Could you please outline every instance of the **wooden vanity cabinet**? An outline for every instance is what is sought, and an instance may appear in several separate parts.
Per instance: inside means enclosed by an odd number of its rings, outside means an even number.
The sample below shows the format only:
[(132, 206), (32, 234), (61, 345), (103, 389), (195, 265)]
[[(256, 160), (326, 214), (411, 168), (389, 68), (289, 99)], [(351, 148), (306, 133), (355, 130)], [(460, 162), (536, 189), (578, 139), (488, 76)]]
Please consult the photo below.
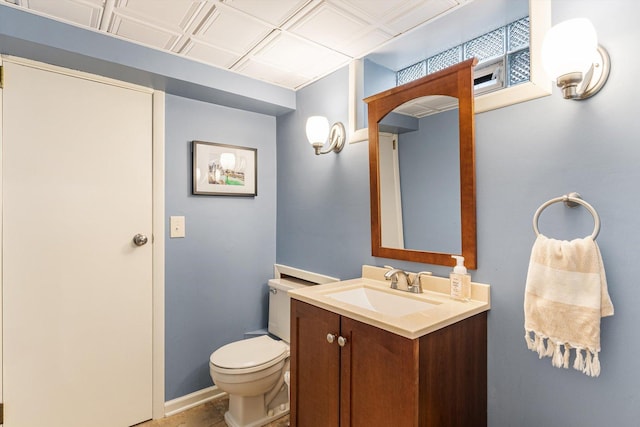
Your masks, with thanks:
[[(295, 427), (336, 427), (340, 426), (367, 427), (468, 427), (481, 427), (487, 424), (486, 312), (474, 316), (419, 338), (412, 340), (306, 303), (292, 299), (291, 324), (291, 401), (290, 426)], [(343, 347), (338, 344), (338, 336), (347, 339)], [(328, 333), (336, 336), (331, 344), (327, 339)]]

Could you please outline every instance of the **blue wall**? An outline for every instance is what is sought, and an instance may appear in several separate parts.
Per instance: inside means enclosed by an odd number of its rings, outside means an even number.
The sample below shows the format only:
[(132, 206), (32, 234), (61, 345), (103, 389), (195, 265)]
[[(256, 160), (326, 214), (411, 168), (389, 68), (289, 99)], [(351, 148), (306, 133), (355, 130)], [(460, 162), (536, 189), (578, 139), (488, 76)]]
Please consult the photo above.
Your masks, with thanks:
[[(166, 399), (170, 400), (213, 385), (209, 373), (208, 360), (211, 353), (222, 345), (243, 338), (243, 333), (267, 326), (267, 280), (272, 277), (275, 260), (276, 212), (276, 144), (275, 137), (276, 121), (274, 117), (229, 108), (169, 95), (166, 100), (166, 216), (182, 215), (186, 217), (186, 238), (170, 239), (167, 219), (166, 262), (165, 266), (166, 278)], [(193, 139), (257, 148), (258, 170), (258, 197), (191, 196), (191, 143)]]
[[(640, 35), (640, 3), (633, 0), (556, 0), (552, 2), (552, 23), (578, 16), (590, 17), (612, 59), (612, 72), (604, 90), (590, 100), (579, 102), (563, 100), (555, 88), (552, 96), (476, 115), (477, 204), (479, 269), (471, 272), (474, 280), (492, 284), (492, 309), (489, 316), (489, 425), (493, 427), (574, 426), (636, 426), (640, 417), (640, 378), (635, 367), (640, 348), (637, 326), (640, 322), (640, 286), (636, 285), (640, 207), (637, 185), (640, 180), (640, 129), (635, 82), (640, 68), (640, 61), (635, 53)], [(367, 150), (365, 142), (348, 146), (338, 155), (314, 156), (304, 141), (304, 118), (311, 113), (327, 114), (332, 121), (348, 121), (342, 98), (348, 88), (347, 73), (343, 70), (297, 92), (298, 111), (278, 118), (278, 262), (344, 278), (359, 276), (361, 263), (389, 264), (415, 271), (427, 269), (446, 276), (449, 268), (370, 258)], [(599, 211), (603, 227), (598, 240), (604, 259), (615, 315), (602, 320), (602, 372), (599, 378), (590, 378), (576, 371), (553, 368), (548, 359), (541, 360), (524, 346), (523, 292), (530, 252), (534, 239), (531, 223), (536, 208), (548, 199), (576, 190)], [(571, 210), (556, 204), (543, 213), (539, 229), (555, 238), (581, 237), (592, 232), (592, 220), (584, 209)]]
[(296, 111), (277, 117), (278, 193), (277, 237), (278, 259), (284, 264), (341, 278), (358, 277), (362, 264), (374, 262), (365, 249), (370, 246), (369, 204), (368, 149), (365, 143), (346, 145), (342, 152), (316, 156), (305, 135), (305, 121), (307, 117), (318, 114), (327, 116), (331, 123), (339, 121), (347, 124), (348, 88), (348, 69), (343, 68), (320, 81), (297, 91)]

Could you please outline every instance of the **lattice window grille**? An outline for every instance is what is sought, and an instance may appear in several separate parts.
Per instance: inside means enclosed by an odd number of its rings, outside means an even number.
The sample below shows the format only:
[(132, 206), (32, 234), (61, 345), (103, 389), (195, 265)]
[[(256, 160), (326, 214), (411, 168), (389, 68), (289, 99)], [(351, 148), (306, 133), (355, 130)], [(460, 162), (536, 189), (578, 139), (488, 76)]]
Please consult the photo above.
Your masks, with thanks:
[(463, 44), (464, 50), (464, 59), (468, 59), (474, 57), (478, 58), (479, 63), (480, 62), (487, 59), (504, 55), (505, 51), (506, 33), (506, 27), (502, 27), (498, 29), (485, 34)]
[(426, 69), (426, 61), (422, 61), (415, 64), (405, 68), (397, 72), (396, 76), (397, 82), (397, 86), (413, 81), (425, 76), (427, 74)]
[(530, 42), (530, 22), (529, 17), (526, 17), (507, 25), (507, 40), (508, 52), (513, 52), (528, 47)]
[(440, 70), (475, 56), (481, 61), (493, 58), (506, 57), (507, 75), (507, 87), (530, 80), (530, 57), (529, 53), (530, 31), (530, 22), (527, 16), (468, 41), (460, 45), (451, 48), (401, 70), (396, 73), (397, 85), (404, 84)]
[(427, 59), (427, 74), (430, 74), (439, 71), (452, 65), (454, 65), (462, 61), (462, 45), (459, 45), (431, 57)]
[(528, 46), (527, 48), (509, 54), (507, 63), (508, 73), (508, 86), (512, 86), (518, 84), (526, 82), (530, 80), (530, 54)]

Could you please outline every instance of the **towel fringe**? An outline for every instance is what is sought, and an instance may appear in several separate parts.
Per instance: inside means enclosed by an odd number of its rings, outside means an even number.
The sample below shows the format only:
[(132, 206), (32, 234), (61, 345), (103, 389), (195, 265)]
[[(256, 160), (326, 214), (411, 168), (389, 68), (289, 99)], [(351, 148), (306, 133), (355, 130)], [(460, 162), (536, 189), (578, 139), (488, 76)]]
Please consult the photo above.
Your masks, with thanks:
[(598, 352), (596, 351), (574, 347), (569, 343), (555, 342), (551, 338), (547, 338), (531, 331), (527, 331), (525, 335), (525, 340), (529, 349), (538, 353), (539, 358), (548, 357), (552, 358), (552, 366), (559, 368), (563, 368), (568, 369), (570, 365), (571, 354), (571, 350), (575, 350), (575, 359), (572, 365), (574, 369), (592, 377), (596, 377), (600, 375), (601, 369)]
[(540, 358), (544, 357), (546, 353), (546, 349), (545, 345), (544, 338), (537, 335), (536, 336), (536, 350)]
[(554, 367), (558, 367), (558, 368), (562, 367), (563, 363), (562, 344), (560, 343), (556, 343), (555, 347), (555, 351), (553, 355), (552, 364)]
[(557, 348), (555, 343), (550, 339), (547, 339), (547, 348), (545, 353), (544, 354), (545, 357), (552, 357)]
[(531, 334), (527, 331), (525, 334), (525, 339), (527, 346), (529, 350), (535, 351), (536, 347), (535, 348), (535, 343), (534, 339), (531, 338)]
[(592, 354), (588, 349), (584, 351), (586, 352), (584, 367), (582, 372), (587, 375), (589, 376), (593, 376), (592, 373)]
[(563, 368), (568, 369), (570, 362), (570, 355), (571, 345), (567, 343), (564, 344), (565, 351), (564, 353)]
[(597, 352), (593, 353), (592, 365), (591, 377), (596, 377), (600, 375), (600, 366), (599, 357)]
[(574, 369), (581, 371), (584, 369), (584, 360), (582, 354), (582, 349), (578, 348), (576, 348), (576, 357), (573, 366)]

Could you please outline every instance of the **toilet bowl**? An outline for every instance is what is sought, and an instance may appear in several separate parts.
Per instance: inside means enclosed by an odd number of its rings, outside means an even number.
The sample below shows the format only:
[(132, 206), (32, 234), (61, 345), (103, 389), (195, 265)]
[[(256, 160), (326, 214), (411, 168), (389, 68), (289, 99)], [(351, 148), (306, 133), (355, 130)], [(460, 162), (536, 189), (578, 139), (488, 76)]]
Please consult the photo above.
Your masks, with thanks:
[(273, 419), (285, 414), (288, 409), (287, 389), (284, 383), (284, 375), (289, 366), (289, 346), (282, 341), (275, 340), (268, 336), (261, 336), (225, 345), (213, 353), (210, 358), (210, 374), (215, 384), (222, 390), (229, 394), (229, 410), (225, 415), (225, 420), (230, 427), (256, 427), (261, 426)]
[(212, 353), (209, 360), (210, 374), (216, 386), (229, 394), (229, 411), (225, 413), (225, 421), (229, 427), (260, 427), (289, 412), (289, 390), (284, 378), (289, 369), (289, 329), (290, 301), (287, 290), (303, 286), (303, 282), (290, 279), (273, 279), (269, 281), (270, 290), (269, 299), (269, 332), (283, 340), (278, 340), (266, 335), (256, 337), (230, 343), (225, 345)]

